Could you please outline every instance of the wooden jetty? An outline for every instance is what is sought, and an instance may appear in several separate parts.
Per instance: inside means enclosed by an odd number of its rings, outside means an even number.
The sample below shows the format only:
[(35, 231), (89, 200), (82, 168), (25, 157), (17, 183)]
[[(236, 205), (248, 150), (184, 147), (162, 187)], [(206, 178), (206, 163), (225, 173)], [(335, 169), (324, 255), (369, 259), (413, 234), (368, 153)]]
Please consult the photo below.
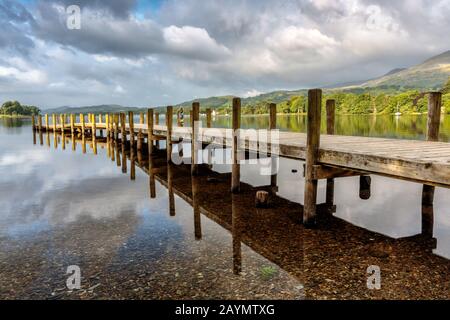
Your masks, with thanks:
[[(369, 175), (377, 175), (424, 184), (423, 197), (423, 218), (424, 233), (432, 227), (433, 215), (432, 207), (435, 187), (450, 188), (450, 143), (437, 142), (441, 112), (442, 93), (438, 92), (429, 93), (428, 133), (426, 141), (405, 140), (334, 135), (335, 103), (332, 99), (326, 102), (327, 125), (327, 134), (321, 134), (322, 100), (322, 89), (309, 90), (308, 101), (307, 132), (277, 132), (276, 127), (276, 105), (270, 104), (270, 125), (267, 131), (270, 136), (278, 136), (276, 140), (261, 141), (252, 129), (240, 130), (241, 103), (239, 98), (233, 98), (232, 130), (221, 128), (211, 128), (211, 110), (207, 109), (207, 128), (202, 128), (193, 124), (200, 119), (200, 105), (196, 101), (192, 106), (190, 127), (173, 125), (173, 107), (167, 107), (165, 126), (159, 123), (159, 113), (149, 108), (146, 122), (142, 113), (139, 123), (135, 125), (133, 112), (129, 112), (127, 121), (125, 114), (109, 114), (98, 119), (90, 113), (85, 122), (85, 115), (71, 116), (71, 124), (66, 124), (67, 115), (61, 115), (59, 124), (56, 115), (52, 115), (52, 124), (46, 114), (44, 126), (40, 115), (37, 122), (33, 119), (33, 128), (37, 131), (61, 132), (84, 137), (90, 137), (95, 146), (97, 131), (106, 131), (106, 136), (124, 145), (130, 144), (132, 157), (135, 148), (141, 150), (146, 143), (149, 156), (160, 146), (159, 141), (166, 141), (167, 161), (174, 162), (173, 145), (185, 141), (191, 142), (191, 175), (196, 176), (200, 162), (198, 151), (208, 145), (217, 148), (232, 148), (232, 162), (231, 193), (240, 193), (240, 162), (244, 159), (246, 153), (261, 153), (262, 149), (268, 151), (263, 153), (275, 160), (277, 156), (301, 160), (305, 160), (305, 191), (302, 218), (305, 225), (310, 226), (316, 224), (317, 200), (317, 186), (319, 180), (327, 180), (327, 204), (332, 205), (334, 196), (334, 179), (342, 177), (361, 176), (361, 198), (370, 197), (370, 179)], [(276, 174), (272, 174), (271, 181), (272, 187), (276, 187)]]

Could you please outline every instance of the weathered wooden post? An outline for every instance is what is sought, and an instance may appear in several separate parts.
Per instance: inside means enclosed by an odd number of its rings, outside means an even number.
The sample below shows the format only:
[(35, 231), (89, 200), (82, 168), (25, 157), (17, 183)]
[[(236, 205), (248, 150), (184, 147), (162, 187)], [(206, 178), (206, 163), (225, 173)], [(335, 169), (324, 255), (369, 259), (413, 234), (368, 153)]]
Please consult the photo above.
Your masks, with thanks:
[(42, 115), (39, 114), (38, 117), (38, 130), (41, 131), (42, 131)]
[(137, 146), (138, 154), (139, 154), (142, 148), (143, 140), (142, 127), (144, 124), (145, 119), (144, 118), (144, 113), (140, 112), (139, 117), (139, 121), (140, 127), (138, 131)]
[(173, 107), (168, 105), (166, 113), (166, 117), (167, 137), (166, 135), (167, 141), (166, 139), (167, 148), (166, 146), (167, 152), (167, 161), (171, 163), (172, 161), (173, 143), (172, 139), (173, 119)]
[(74, 114), (70, 114), (70, 122), (71, 130), (71, 134), (74, 135), (75, 131), (75, 116)]
[[(432, 92), (429, 94), (428, 107), (427, 138), (428, 141), (439, 141), (440, 121), (441, 116), (442, 98), (442, 92)], [(433, 205), (434, 199), (435, 187), (428, 185), (424, 185), (422, 195), (422, 234), (433, 238), (434, 220), (434, 210)]]
[[(272, 130), (276, 130), (277, 126), (277, 121), (276, 123), (277, 118), (276, 105), (275, 103), (271, 103), (269, 106), (269, 123), (270, 137), (271, 149), (273, 149), (273, 143), (274, 143), (273, 139)], [(277, 175), (276, 171), (277, 169), (278, 157), (271, 154), (271, 186), (273, 189), (276, 188), (277, 184)]]
[[(160, 124), (159, 117), (160, 119), (159, 114), (159, 112), (156, 112), (155, 115), (155, 123), (153, 124), (158, 125)], [(160, 149), (160, 145), (159, 140), (156, 140), (156, 148), (159, 149)]]
[[(327, 134), (330, 135), (334, 135), (335, 133), (335, 100), (327, 100), (326, 103), (327, 125)], [(330, 178), (331, 179), (327, 179), (326, 188), (326, 203), (329, 207), (334, 205), (334, 197), (335, 183), (334, 179)]]
[(132, 111), (129, 111), (128, 118), (129, 116), (129, 123), (130, 141), (130, 150), (134, 149), (134, 116)]
[(303, 222), (305, 226), (313, 226), (316, 222), (316, 209), (318, 181), (314, 176), (314, 167), (318, 162), (320, 142), (321, 111), (322, 101), (322, 89), (314, 89), (308, 91), (307, 138), (306, 163), (305, 170), (305, 188), (304, 203)]
[(232, 152), (232, 171), (231, 192), (236, 193), (240, 192), (240, 175), (239, 152), (239, 133), (241, 117), (241, 98), (234, 97), (232, 103), (232, 129), (233, 133)]
[(211, 128), (212, 126), (212, 112), (211, 108), (207, 108), (206, 111), (206, 126), (207, 128)]
[(197, 102), (192, 103), (191, 126), (192, 130), (191, 153), (191, 175), (198, 175), (199, 153), (200, 148), (199, 144), (201, 143), (199, 140), (199, 133), (200, 127), (199, 129), (200, 109), (200, 104)]
[(121, 133), (121, 142), (122, 146), (125, 146), (127, 141), (126, 124), (126, 114), (124, 113), (120, 113), (120, 117)]
[(45, 114), (45, 127), (46, 131), (49, 131), (49, 115), (47, 114)]
[(148, 150), (149, 156), (150, 158), (153, 154), (153, 140), (154, 114), (154, 110), (151, 108), (150, 107), (147, 111), (147, 124), (148, 134), (147, 138), (148, 144)]
[(114, 116), (114, 125), (115, 129), (114, 134), (114, 139), (117, 143), (119, 136), (119, 114), (115, 113)]
[(109, 114), (106, 114), (105, 117), (106, 134), (106, 135), (109, 139), (110, 133), (109, 118)]
[(35, 115), (33, 114), (31, 119), (32, 123), (32, 130), (34, 131), (36, 128), (35, 119)]
[(86, 135), (85, 134), (85, 118), (84, 114), (80, 113), (80, 118), (81, 126), (82, 136)]
[(53, 128), (53, 132), (56, 134), (57, 127), (56, 114), (52, 114), (52, 120)]
[(93, 152), (96, 156), (97, 154), (97, 149), (96, 132), (96, 119), (94, 115), (92, 117), (92, 136)]
[(60, 119), (61, 129), (60, 127), (61, 131), (61, 134), (64, 135), (65, 129), (65, 116), (62, 114), (60, 114)]

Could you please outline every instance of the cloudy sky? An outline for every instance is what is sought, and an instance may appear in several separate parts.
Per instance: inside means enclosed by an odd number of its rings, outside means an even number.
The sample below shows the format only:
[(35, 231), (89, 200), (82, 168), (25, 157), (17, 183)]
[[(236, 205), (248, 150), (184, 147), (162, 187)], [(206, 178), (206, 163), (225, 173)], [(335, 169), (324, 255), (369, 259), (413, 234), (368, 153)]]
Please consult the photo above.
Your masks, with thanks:
[[(294, 89), (314, 87), (365, 79), (381, 75), (394, 68), (408, 66), (450, 49), (450, 0), (406, 0), (402, 1), (380, 0), (210, 0), (0, 0), (0, 101), (14, 99), (43, 108), (67, 105), (75, 106), (114, 103), (130, 106), (157, 106), (173, 104), (199, 97), (229, 94), (241, 96), (250, 96), (277, 89)], [(77, 4), (81, 9), (81, 29), (68, 29), (67, 20), (74, 21), (66, 8)]]

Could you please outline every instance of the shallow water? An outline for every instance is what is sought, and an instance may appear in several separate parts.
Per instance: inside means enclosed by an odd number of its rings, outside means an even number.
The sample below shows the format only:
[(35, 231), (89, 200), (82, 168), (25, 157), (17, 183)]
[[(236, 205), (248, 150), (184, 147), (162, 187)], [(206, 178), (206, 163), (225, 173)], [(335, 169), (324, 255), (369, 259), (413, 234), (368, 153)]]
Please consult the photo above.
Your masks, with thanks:
[[(173, 167), (172, 194), (167, 191), (167, 167), (156, 175), (155, 198), (150, 198), (149, 175), (136, 164), (136, 178), (132, 181), (129, 176), (133, 165), (126, 151), (126, 173), (122, 173), (124, 156), (120, 149), (113, 152), (103, 143), (98, 143), (96, 156), (88, 139), (85, 155), (79, 142), (73, 152), (70, 136), (63, 141), (60, 136), (55, 140), (52, 134), (33, 137), (28, 121), (0, 119), (0, 298), (90, 298), (199, 299), (205, 298), (228, 299), (401, 298), (450, 298), (450, 198), (448, 189), (436, 189), (434, 235), (437, 245), (417, 235), (421, 229), (421, 185), (372, 176), (372, 197), (367, 201), (360, 200), (358, 178), (337, 179), (335, 197), (337, 210), (333, 218), (326, 215), (319, 229), (306, 230), (298, 223), (303, 199), (302, 162), (282, 158), (278, 175), (278, 191), (272, 199), (271, 209), (254, 209), (254, 192), (270, 183), (270, 177), (260, 176), (256, 165), (242, 165), (242, 170), (243, 194), (232, 197), (228, 192), (228, 175), (217, 175), (218, 182), (210, 182), (205, 175), (192, 181), (188, 170), (182, 167)], [(79, 265), (82, 273), (82, 290), (69, 291), (66, 287), (66, 270), (69, 265)], [(382, 273), (382, 289), (373, 291), (366, 287), (368, 265), (379, 265)], [(407, 134), (404, 129), (395, 132), (385, 132), (384, 136), (399, 136), (403, 138), (422, 138), (422, 128)], [(325, 185), (320, 183), (319, 202), (324, 202)], [(363, 128), (345, 134), (374, 133)], [(217, 118), (215, 126), (226, 125), (225, 119)], [(244, 117), (244, 122), (263, 121)], [(449, 130), (444, 124), (443, 141)], [(172, 196), (175, 210), (170, 210)], [(226, 168), (213, 168), (224, 173)], [(148, 166), (144, 155), (143, 168)]]

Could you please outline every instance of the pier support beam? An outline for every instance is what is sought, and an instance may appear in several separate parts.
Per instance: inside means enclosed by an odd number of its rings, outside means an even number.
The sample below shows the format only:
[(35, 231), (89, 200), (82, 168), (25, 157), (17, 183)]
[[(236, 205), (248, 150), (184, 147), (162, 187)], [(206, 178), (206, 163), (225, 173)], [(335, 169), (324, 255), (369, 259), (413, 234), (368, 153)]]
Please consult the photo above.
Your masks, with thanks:
[[(327, 125), (327, 134), (330, 135), (334, 135), (335, 133), (335, 100), (327, 100), (326, 103)], [(326, 204), (330, 206), (334, 206), (334, 191), (335, 187), (334, 186), (335, 182), (334, 179), (327, 179), (326, 190)]]
[(305, 226), (309, 227), (316, 224), (316, 215), (318, 180), (314, 179), (314, 167), (317, 163), (319, 154), (320, 140), (321, 113), (322, 99), (322, 90), (318, 89), (314, 89), (308, 91), (307, 138), (305, 186), (303, 221)]
[[(272, 138), (272, 130), (276, 130), (277, 126), (277, 121), (276, 123), (277, 117), (276, 104), (272, 103), (269, 106), (269, 122), (270, 138), (270, 142), (273, 149), (273, 144), (274, 142)], [(278, 160), (279, 162), (278, 156), (271, 154), (271, 183), (272, 193), (276, 193), (277, 181), (277, 176)]]
[(198, 136), (199, 134), (199, 126), (200, 108), (200, 104), (197, 102), (192, 103), (191, 124), (192, 130), (191, 153), (191, 175), (198, 175), (198, 169), (199, 159), (198, 154), (200, 141)]
[(167, 135), (166, 144), (167, 158), (167, 162), (170, 163), (172, 162), (172, 156), (173, 146), (172, 139), (173, 119), (173, 108), (172, 106), (168, 106), (166, 112), (166, 119)]
[(153, 138), (154, 118), (154, 110), (150, 108), (147, 111), (147, 122), (148, 134), (147, 138), (148, 146), (148, 152), (150, 158), (153, 154)]
[(239, 133), (241, 117), (241, 98), (234, 97), (232, 104), (232, 126), (233, 132), (232, 155), (232, 170), (231, 193), (240, 193), (240, 175), (239, 152)]
[[(427, 140), (430, 141), (438, 141), (439, 139), (440, 120), (441, 116), (442, 96), (442, 92), (432, 92), (429, 94), (428, 107)], [(433, 236), (434, 218), (434, 211), (433, 204), (434, 200), (435, 186), (424, 185), (422, 195), (422, 234), (431, 237)]]

